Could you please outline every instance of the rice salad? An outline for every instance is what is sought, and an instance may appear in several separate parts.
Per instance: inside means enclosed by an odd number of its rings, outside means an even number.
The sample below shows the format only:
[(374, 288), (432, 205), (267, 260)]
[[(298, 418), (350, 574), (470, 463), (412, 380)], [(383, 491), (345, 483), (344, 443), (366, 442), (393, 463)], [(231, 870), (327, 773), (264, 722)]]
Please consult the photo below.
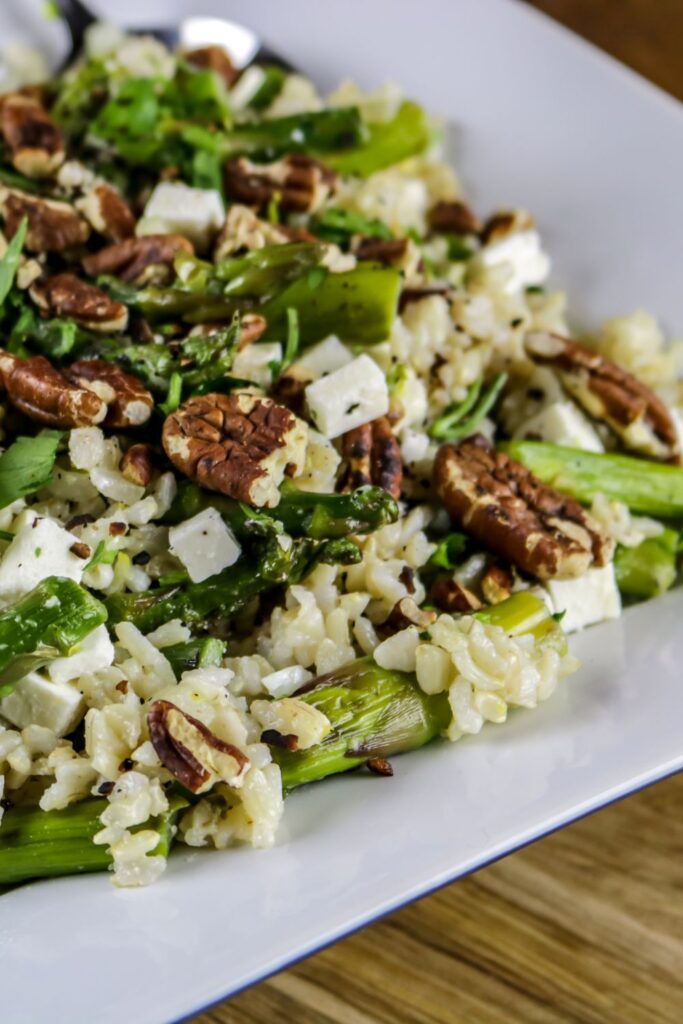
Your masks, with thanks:
[[(145, 886), (163, 874), (171, 847), (272, 846), (291, 790), (353, 768), (390, 777), (392, 757), (442, 736), (454, 742), (549, 698), (562, 680), (578, 668), (565, 634), (619, 616), (624, 605), (658, 596), (676, 583), (683, 490), (680, 462), (681, 351), (643, 310), (611, 320), (590, 337), (573, 337), (563, 293), (547, 289), (550, 261), (530, 211), (501, 209), (480, 220), (442, 156), (439, 125), (393, 84), (368, 94), (346, 81), (325, 98), (307, 78), (269, 66), (237, 71), (218, 47), (172, 54), (158, 42), (97, 24), (79, 61), (52, 82), (22, 84), (16, 61), (0, 103), (0, 389), (0, 886), (61, 874), (108, 869), (116, 886)], [(23, 61), (33, 79), (45, 74), (40, 61)]]

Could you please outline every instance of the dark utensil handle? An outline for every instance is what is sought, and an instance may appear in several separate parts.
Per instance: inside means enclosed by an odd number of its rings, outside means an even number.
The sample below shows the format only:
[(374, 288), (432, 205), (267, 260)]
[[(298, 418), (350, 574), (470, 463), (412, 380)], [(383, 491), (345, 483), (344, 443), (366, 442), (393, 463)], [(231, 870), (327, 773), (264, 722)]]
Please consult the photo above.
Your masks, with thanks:
[(55, 0), (70, 34), (72, 42), (72, 49), (74, 54), (80, 52), (83, 46), (85, 30), (99, 19), (79, 0)]

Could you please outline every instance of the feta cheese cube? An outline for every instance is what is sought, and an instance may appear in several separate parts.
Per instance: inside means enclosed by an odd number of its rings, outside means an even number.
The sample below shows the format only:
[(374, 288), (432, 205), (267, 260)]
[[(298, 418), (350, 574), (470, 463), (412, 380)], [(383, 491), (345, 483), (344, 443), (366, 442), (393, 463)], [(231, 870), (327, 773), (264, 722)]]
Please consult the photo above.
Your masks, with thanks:
[(280, 363), (283, 355), (281, 342), (260, 342), (249, 345), (237, 353), (233, 362), (231, 372), (235, 376), (244, 378), (262, 387), (269, 387), (273, 376), (270, 363)]
[(80, 582), (87, 561), (70, 551), (75, 537), (53, 520), (37, 516), (35, 512), (28, 510), (18, 518), (15, 536), (0, 561), (0, 604), (9, 604), (30, 591), (43, 579), (50, 576), (62, 576)]
[(164, 233), (177, 234), (189, 239), (200, 250), (206, 249), (225, 221), (225, 213), (222, 198), (217, 190), (194, 188), (181, 183), (162, 182), (155, 187), (146, 205), (142, 219), (154, 222), (157, 227), (163, 227)]
[(340, 368), (308, 385), (305, 390), (309, 413), (317, 429), (328, 438), (335, 438), (350, 430), (387, 413), (389, 406), (389, 393), (385, 375), (370, 356), (362, 354)]
[(95, 673), (112, 665), (114, 658), (114, 648), (105, 625), (101, 625), (94, 630), (79, 644), (77, 649), (71, 655), (55, 659), (46, 666), (47, 673), (52, 683), (65, 683), (77, 679), (82, 675), (88, 673)]
[(535, 415), (521, 424), (514, 436), (525, 438), (531, 438), (599, 453), (604, 452), (604, 446), (597, 432), (588, 419), (574, 403), (568, 400), (552, 402)]
[(21, 680), (14, 691), (0, 701), (0, 714), (13, 725), (22, 730), (30, 725), (36, 725), (51, 729), (59, 737), (67, 735), (78, 725), (85, 712), (85, 703), (82, 695), (76, 687), (66, 682), (54, 682), (47, 679), (39, 672), (31, 672)]
[(561, 624), (565, 632), (573, 632), (603, 621), (619, 618), (621, 611), (621, 600), (615, 577), (614, 567), (612, 563), (602, 568), (591, 568), (583, 576), (573, 579), (548, 581), (545, 586), (551, 600), (554, 613), (565, 612)]
[(532, 229), (512, 233), (497, 241), (493, 241), (481, 250), (479, 258), (485, 267), (492, 267), (505, 264), (511, 269), (511, 274), (505, 285), (505, 290), (512, 295), (528, 286), (541, 284), (547, 277), (550, 271), (550, 259), (542, 249), (539, 233)]
[(236, 562), (241, 554), (241, 548), (231, 531), (215, 508), (208, 508), (189, 519), (169, 529), (170, 550), (185, 566), (192, 581), (198, 583), (222, 571)]
[(308, 371), (315, 378), (334, 372), (353, 360), (353, 355), (338, 337), (331, 335), (320, 342), (307, 349), (297, 361), (293, 368), (301, 367)]

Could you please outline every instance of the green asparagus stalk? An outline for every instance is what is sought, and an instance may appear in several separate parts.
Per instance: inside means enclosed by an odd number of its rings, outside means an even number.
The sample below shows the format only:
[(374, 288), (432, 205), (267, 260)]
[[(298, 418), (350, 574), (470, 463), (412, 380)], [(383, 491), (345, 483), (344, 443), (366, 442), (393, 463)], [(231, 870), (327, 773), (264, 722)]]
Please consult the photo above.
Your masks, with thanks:
[(355, 534), (365, 534), (397, 520), (399, 514), (396, 502), (382, 489), (374, 486), (362, 487), (348, 494), (319, 494), (302, 491), (287, 481), (281, 489), (281, 499), (278, 507), (255, 511), (248, 506), (229, 498), (205, 491), (196, 484), (188, 482), (182, 483), (164, 522), (174, 524), (188, 519), (209, 507), (217, 509), (238, 539), (247, 539), (284, 530), (292, 536), (320, 540), (344, 537)]
[(543, 442), (515, 440), (499, 446), (512, 457), (521, 462), (545, 483), (585, 504), (590, 504), (598, 494), (625, 504), (634, 512), (666, 519), (683, 517), (683, 468), (654, 462), (625, 455), (599, 454)]
[[(446, 730), (451, 718), (447, 694), (427, 695), (421, 689), (414, 674), (380, 668), (370, 657), (361, 659), (312, 681), (296, 694), (300, 699), (322, 711), (330, 721), (332, 730), (320, 745), (301, 751), (292, 751), (276, 747), (272, 749), (273, 758), (280, 766), (285, 790), (352, 769), (372, 758), (386, 758), (424, 745)], [(538, 643), (551, 645), (562, 654), (566, 649), (566, 640), (560, 626), (551, 616), (542, 600), (530, 592), (519, 592), (503, 602), (474, 614), (482, 621), (499, 626), (514, 636), (532, 632)]]
[[(70, 805), (62, 810), (46, 812), (34, 807), (16, 807), (6, 812), (0, 825), (0, 885), (13, 885), (33, 879), (108, 870), (112, 862), (106, 846), (95, 845), (92, 838), (102, 827), (99, 817), (106, 806), (106, 800), (94, 798)], [(159, 842), (150, 855), (167, 856), (171, 848), (175, 831), (175, 822), (179, 813), (188, 804), (184, 798), (174, 795), (169, 800), (169, 810), (132, 830), (152, 829), (158, 832)]]
[(352, 769), (374, 757), (386, 757), (422, 746), (441, 733), (451, 721), (447, 695), (428, 696), (418, 686), (412, 674), (379, 668), (370, 658), (363, 658), (315, 680), (308, 692), (300, 695), (302, 700), (323, 712), (330, 721), (333, 730), (322, 743), (308, 750), (294, 752), (277, 748), (273, 748), (273, 757), (280, 766), (285, 790)]
[(228, 570), (199, 583), (183, 583), (156, 588), (140, 594), (118, 593), (107, 598), (106, 605), (111, 623), (130, 621), (145, 634), (175, 617), (190, 625), (205, 624), (208, 619), (216, 615), (226, 619), (235, 615), (255, 596), (284, 584), (299, 582), (321, 561), (349, 564), (360, 560), (360, 552), (356, 545), (343, 539), (320, 542), (303, 539), (284, 547), (275, 539), (266, 542), (260, 554), (242, 558)]
[(27, 672), (55, 657), (66, 654), (107, 618), (106, 608), (86, 590), (70, 579), (52, 576), (42, 581), (31, 592), (0, 614), (0, 696), (6, 696)]
[(645, 540), (635, 547), (618, 546), (614, 560), (615, 575), (619, 589), (624, 596), (639, 599), (648, 599), (664, 593), (674, 584), (677, 574), (677, 562), (679, 535), (675, 530), (665, 529), (660, 535)]
[(163, 648), (163, 653), (169, 661), (177, 678), (187, 671), (205, 667), (220, 666), (226, 651), (226, 643), (218, 638), (210, 637), (199, 637)]
[(372, 141), (372, 129), (366, 128), (357, 107), (341, 107), (321, 111), (269, 119), (236, 127), (221, 140), (222, 154), (225, 158), (242, 154), (254, 155), (260, 160), (272, 160), (289, 153), (302, 152), (317, 154), (352, 151)]
[(393, 119), (387, 122), (379, 122), (369, 125), (367, 142), (345, 152), (328, 156), (325, 160), (340, 173), (358, 175), (364, 177), (383, 169), (409, 157), (418, 155), (426, 150), (433, 141), (434, 131), (424, 110), (414, 102), (404, 101)]

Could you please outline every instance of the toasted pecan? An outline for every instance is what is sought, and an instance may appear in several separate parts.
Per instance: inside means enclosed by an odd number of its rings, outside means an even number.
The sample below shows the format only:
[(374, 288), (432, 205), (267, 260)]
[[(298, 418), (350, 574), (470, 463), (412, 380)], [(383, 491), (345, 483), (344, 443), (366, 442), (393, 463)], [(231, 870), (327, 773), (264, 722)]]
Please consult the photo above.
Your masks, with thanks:
[(40, 102), (34, 97), (19, 93), (10, 93), (0, 99), (0, 132), (10, 152), (13, 166), (29, 178), (43, 178), (53, 176), (65, 159), (65, 151), (62, 133)]
[(481, 580), (481, 590), (486, 601), (490, 604), (496, 604), (510, 597), (514, 586), (514, 577), (512, 571), (507, 567), (497, 564), (489, 564), (486, 569)]
[(128, 204), (117, 190), (107, 183), (99, 183), (92, 188), (75, 204), (77, 209), (81, 211), (95, 231), (115, 242), (120, 242), (133, 236), (135, 229), (136, 219)]
[(107, 412), (106, 403), (92, 391), (75, 385), (51, 365), (45, 357), (37, 356), (22, 360), (0, 349), (0, 381), (11, 404), (31, 419), (47, 426), (65, 429), (99, 424), (104, 420)]
[(228, 54), (224, 48), (218, 45), (211, 45), (183, 52), (183, 57), (189, 64), (202, 70), (210, 70), (216, 72), (223, 80), (227, 87), (231, 87), (239, 76), (240, 72), (233, 64)]
[(344, 434), (342, 440), (342, 453), (347, 463), (347, 470), (343, 485), (344, 489), (351, 490), (371, 484), (381, 487), (397, 500), (400, 498), (403, 475), (403, 468), (399, 443), (393, 432), (388, 417), (384, 416), (362, 425)]
[(107, 406), (106, 426), (117, 429), (140, 426), (149, 420), (154, 406), (154, 398), (141, 381), (133, 375), (125, 372), (112, 363), (101, 360), (94, 359), (77, 361), (64, 371), (68, 380), (99, 395)]
[(481, 231), (481, 240), (485, 244), (501, 240), (511, 234), (521, 231), (533, 229), (535, 222), (533, 216), (530, 212), (524, 209), (498, 211), (488, 218)]
[(482, 608), (482, 603), (473, 592), (453, 578), (439, 577), (431, 585), (429, 595), (430, 602), (441, 611), (449, 613), (467, 613)]
[(92, 330), (103, 332), (116, 332), (124, 329), (128, 321), (128, 311), (125, 305), (112, 299), (106, 292), (70, 273), (62, 273), (35, 282), (31, 286), (29, 293), (34, 302), (46, 315), (58, 317), (67, 317)]
[(420, 608), (413, 598), (409, 596), (404, 596), (393, 607), (385, 621), (379, 625), (378, 632), (384, 637), (392, 635), (414, 625), (422, 630), (429, 628), (435, 621), (437, 617), (436, 612)]
[(362, 236), (354, 243), (352, 250), (357, 259), (364, 261), (374, 261), (390, 266), (403, 266), (409, 251), (409, 239), (405, 238), (391, 239), (384, 239)]
[(176, 468), (208, 489), (222, 493), (255, 506), (275, 506), (280, 501), (279, 487), (287, 470), (302, 468), (305, 455), (307, 427), (288, 410), (267, 398), (238, 391), (230, 394), (212, 394), (194, 397), (185, 402), (165, 420), (162, 436), (164, 450)]
[(81, 264), (88, 275), (95, 277), (101, 274), (113, 274), (128, 283), (142, 284), (151, 282), (163, 283), (172, 277), (174, 259), (180, 251), (192, 254), (195, 249), (190, 241), (179, 235), (165, 234), (167, 235), (148, 235), (124, 239), (84, 258)]
[(30, 195), (19, 190), (0, 187), (0, 209), (4, 215), (5, 233), (11, 239), (18, 229), (24, 217), (28, 218), (28, 228), (25, 243), (26, 250), (36, 253), (60, 252), (81, 246), (90, 236), (90, 226), (70, 204), (63, 202)]
[(153, 479), (155, 467), (155, 458), (153, 448), (147, 443), (137, 443), (127, 449), (123, 456), (119, 467), (122, 474), (128, 481), (143, 487), (147, 487)]
[(565, 337), (547, 332), (536, 331), (526, 335), (525, 346), (528, 355), (538, 364), (550, 367), (558, 372), (563, 385), (591, 416), (608, 424), (621, 439), (626, 447), (638, 453), (665, 460), (680, 460), (680, 444), (674, 420), (664, 404), (655, 393), (625, 369), (583, 345)]
[(230, 199), (264, 211), (272, 200), (277, 198), (280, 208), (286, 212), (315, 212), (337, 190), (339, 182), (337, 174), (315, 158), (302, 154), (291, 154), (270, 164), (256, 164), (245, 157), (236, 158), (228, 162), (225, 172), (225, 190)]
[(240, 786), (250, 765), (249, 758), (235, 746), (220, 739), (202, 721), (184, 712), (170, 701), (158, 700), (152, 704), (147, 716), (147, 723), (151, 742), (161, 762), (181, 784), (194, 793), (204, 792), (220, 781), (226, 782), (235, 787)]
[(435, 204), (429, 211), (427, 217), (428, 224), (432, 231), (437, 232), (460, 234), (478, 234), (482, 228), (481, 221), (471, 209), (462, 201), (441, 201)]
[(456, 444), (447, 444), (441, 447), (435, 459), (434, 474), (437, 491), (455, 525), (465, 530), (499, 556), (540, 579), (577, 577), (593, 565), (603, 566), (611, 559), (614, 548), (613, 541), (604, 535), (598, 523), (574, 500), (544, 485), (527, 468), (500, 452), (496, 452), (484, 438), (478, 436)]

